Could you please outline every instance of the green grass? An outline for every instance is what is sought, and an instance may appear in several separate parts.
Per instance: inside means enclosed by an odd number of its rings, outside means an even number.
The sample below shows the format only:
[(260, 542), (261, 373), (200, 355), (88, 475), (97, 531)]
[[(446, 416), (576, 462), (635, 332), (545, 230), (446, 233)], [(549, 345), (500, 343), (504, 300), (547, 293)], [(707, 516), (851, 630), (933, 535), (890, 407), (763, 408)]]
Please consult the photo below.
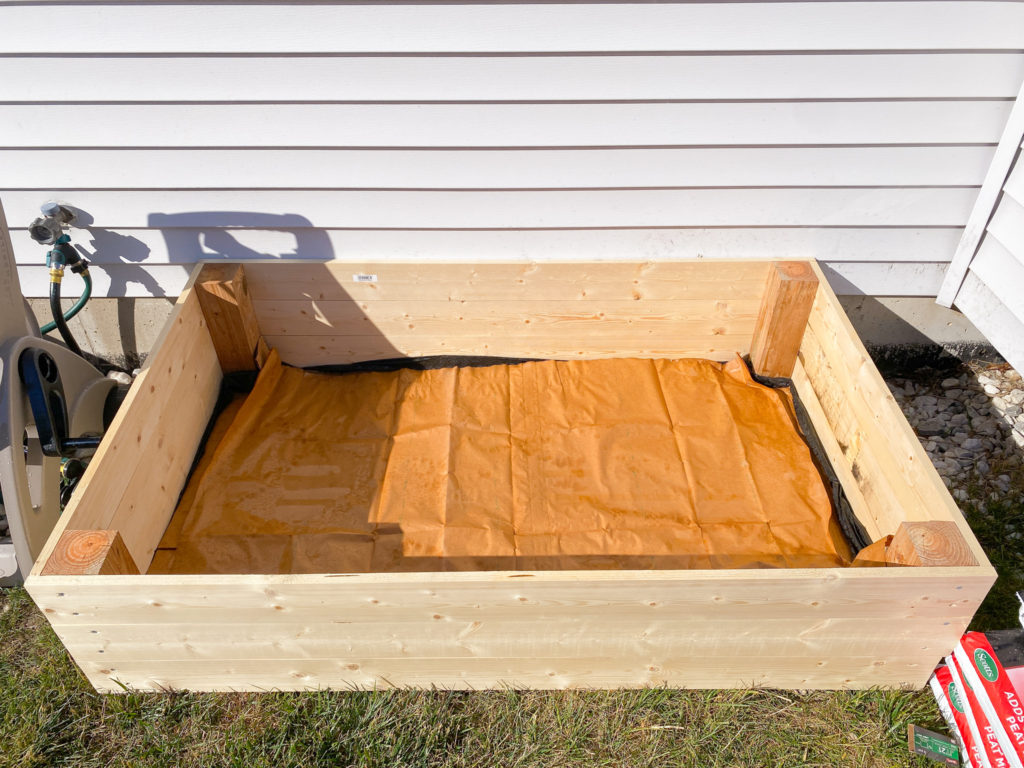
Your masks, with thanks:
[[(907, 723), (944, 731), (930, 692), (870, 691), (843, 692), (711, 691), (670, 690), (541, 692), (442, 692), (391, 691), (248, 694), (139, 694), (100, 696), (93, 692), (23, 589), (0, 590), (0, 767), (72, 766), (173, 768), (329, 766), (545, 766), (843, 766), (874, 767), (935, 765), (906, 752)], [(1016, 627), (1017, 605), (1013, 592), (1024, 587), (1024, 546), (1012, 536), (1024, 530), (1024, 504), (993, 503), (984, 511), (968, 507), (967, 515), (1001, 576), (974, 623), (976, 629)]]
[(939, 727), (934, 705), (927, 692), (869, 691), (865, 692), (685, 691), (658, 689), (611, 692), (431, 692), (397, 691), (248, 694), (137, 694), (99, 696), (89, 687), (23, 589), (0, 592), (0, 766), (26, 768), (38, 766), (237, 766), (241, 768), (303, 766), (692, 766), (899, 766), (926, 765), (906, 752), (905, 735), (908, 721)]
[(973, 505), (962, 506), (968, 521), (983, 547), (990, 561), (1000, 575), (976, 615), (970, 628), (981, 631), (989, 629), (1005, 629), (1019, 626), (1018, 613), (1020, 605), (1014, 593), (1024, 590), (1024, 504), (1000, 501), (987, 504), (984, 511)]
[(91, 690), (23, 589), (0, 592), (0, 766), (26, 768), (56, 765), (177, 767), (238, 766), (242, 768), (304, 766), (694, 766), (918, 766), (928, 764), (906, 752), (905, 735), (909, 721), (939, 729), (938, 716), (928, 691), (805, 692), (668, 690), (544, 692), (435, 692), (396, 691), (247, 694), (139, 694), (100, 696)]

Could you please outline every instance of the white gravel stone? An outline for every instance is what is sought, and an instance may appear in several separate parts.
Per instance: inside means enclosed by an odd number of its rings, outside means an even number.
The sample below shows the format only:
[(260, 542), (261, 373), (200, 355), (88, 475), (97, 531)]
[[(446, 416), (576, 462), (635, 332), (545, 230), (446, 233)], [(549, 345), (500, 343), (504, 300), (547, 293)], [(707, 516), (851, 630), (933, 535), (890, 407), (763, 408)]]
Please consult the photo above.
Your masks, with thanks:
[(978, 490), (973, 503), (981, 509), (987, 501), (995, 501), (1011, 494), (1024, 495), (1024, 388), (1021, 377), (1010, 368), (979, 362), (966, 365), (963, 375), (929, 379), (926, 371), (920, 379), (892, 378), (887, 382), (894, 397), (914, 428), (940, 476), (958, 502), (972, 502), (971, 489)]

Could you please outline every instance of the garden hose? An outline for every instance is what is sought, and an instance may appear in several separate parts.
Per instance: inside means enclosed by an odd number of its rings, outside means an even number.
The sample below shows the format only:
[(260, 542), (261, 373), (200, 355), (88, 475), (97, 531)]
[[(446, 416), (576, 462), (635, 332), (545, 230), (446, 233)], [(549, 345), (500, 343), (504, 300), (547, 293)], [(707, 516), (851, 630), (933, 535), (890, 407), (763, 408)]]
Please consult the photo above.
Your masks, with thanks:
[(54, 326), (69, 349), (77, 355), (82, 356), (82, 351), (71, 333), (61, 306), (61, 285), (65, 267), (70, 266), (72, 270), (82, 275), (86, 282), (86, 290), (74, 309), (78, 312), (88, 299), (92, 279), (88, 277), (88, 264), (70, 244), (68, 235), (62, 235), (56, 242), (54, 247), (47, 255), (47, 264), (49, 268), (50, 280), (49, 302)]
[[(70, 320), (82, 310), (91, 297), (92, 285), (91, 276), (86, 268), (81, 274), (85, 284), (81, 295), (75, 304), (62, 314), (65, 321)], [(46, 334), (51, 332), (57, 328), (56, 322), (51, 321), (40, 328), (41, 334)]]

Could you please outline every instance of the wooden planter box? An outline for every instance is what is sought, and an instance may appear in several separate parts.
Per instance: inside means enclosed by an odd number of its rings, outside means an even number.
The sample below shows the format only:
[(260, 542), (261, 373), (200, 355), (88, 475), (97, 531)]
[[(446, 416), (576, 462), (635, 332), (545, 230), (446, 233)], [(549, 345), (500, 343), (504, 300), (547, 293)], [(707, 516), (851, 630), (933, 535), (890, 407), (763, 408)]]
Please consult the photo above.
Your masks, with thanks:
[[(139, 689), (249, 690), (399, 686), (564, 688), (632, 686), (830, 688), (924, 685), (935, 664), (957, 641), (996, 576), (814, 263), (702, 260), (671, 263), (422, 264), (280, 263), (212, 264), (199, 268), (27, 581), (27, 588), (89, 680), (100, 692)], [(726, 359), (748, 353), (760, 372), (791, 377), (857, 518), (873, 541), (896, 537), (878, 556), (899, 567), (755, 570), (474, 572), (287, 575), (144, 575), (164, 533), (212, 413), (224, 371), (250, 369), (269, 344), (290, 364), (308, 366), (403, 356), (450, 354), (548, 358), (643, 357)]]

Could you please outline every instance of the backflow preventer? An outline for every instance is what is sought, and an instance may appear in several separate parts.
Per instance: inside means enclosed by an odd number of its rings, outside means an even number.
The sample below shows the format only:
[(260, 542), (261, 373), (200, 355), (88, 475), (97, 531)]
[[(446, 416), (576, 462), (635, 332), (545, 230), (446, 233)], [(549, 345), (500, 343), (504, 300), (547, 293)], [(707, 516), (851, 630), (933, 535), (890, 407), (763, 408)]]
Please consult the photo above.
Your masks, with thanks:
[[(49, 202), (41, 206), (42, 217), (38, 217), (30, 224), (29, 231), (31, 238), (41, 244), (54, 246), (47, 252), (46, 261), (50, 276), (49, 300), (53, 321), (43, 326), (40, 330), (44, 334), (56, 329), (67, 346), (75, 353), (81, 355), (81, 350), (66, 323), (83, 308), (91, 296), (92, 282), (88, 267), (88, 262), (71, 244), (67, 227), (74, 222), (74, 214), (70, 209), (55, 202)], [(84, 281), (84, 289), (78, 301), (65, 313), (61, 307), (61, 285), (66, 267), (81, 275)]]
[[(32, 239), (50, 247), (46, 255), (50, 274), (50, 306), (54, 321), (38, 329), (23, 298), (5, 218), (0, 206), (0, 414), (0, 503), (10, 529), (10, 540), (0, 539), (0, 583), (23, 579), (39, 554), (88, 459), (95, 452), (116, 406), (115, 384), (86, 360), (66, 324), (89, 300), (92, 286), (87, 263), (71, 244), (68, 228), (74, 224), (74, 210), (52, 202), (42, 207), (43, 215), (29, 225)], [(85, 289), (73, 307), (62, 313), (59, 289), (67, 267), (84, 277)], [(40, 335), (55, 330), (59, 331), (65, 346)]]

